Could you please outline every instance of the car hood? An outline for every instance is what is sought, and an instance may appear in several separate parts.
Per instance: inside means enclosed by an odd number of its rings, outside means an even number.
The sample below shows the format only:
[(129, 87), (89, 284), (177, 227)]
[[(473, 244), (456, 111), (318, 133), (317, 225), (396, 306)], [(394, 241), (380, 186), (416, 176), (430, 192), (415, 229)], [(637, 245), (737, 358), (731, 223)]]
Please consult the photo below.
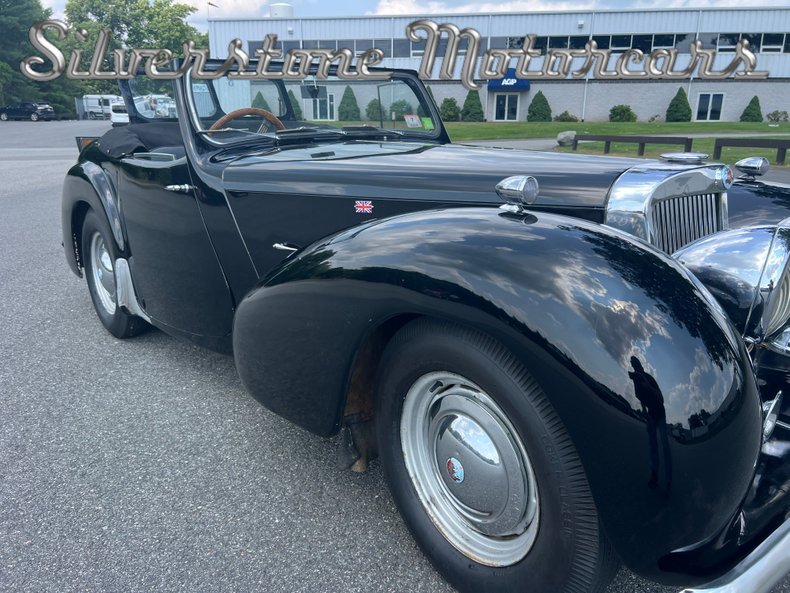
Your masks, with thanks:
[(539, 182), (541, 191), (536, 205), (595, 208), (604, 206), (609, 187), (619, 175), (642, 160), (450, 144), (443, 145), (400, 142), (345, 141), (278, 148), (237, 158), (230, 163), (223, 174), (226, 188), (231, 191), (355, 196), (360, 198), (385, 199), (390, 197), (441, 202), (501, 202), (494, 190), (496, 183), (510, 175), (533, 175)]

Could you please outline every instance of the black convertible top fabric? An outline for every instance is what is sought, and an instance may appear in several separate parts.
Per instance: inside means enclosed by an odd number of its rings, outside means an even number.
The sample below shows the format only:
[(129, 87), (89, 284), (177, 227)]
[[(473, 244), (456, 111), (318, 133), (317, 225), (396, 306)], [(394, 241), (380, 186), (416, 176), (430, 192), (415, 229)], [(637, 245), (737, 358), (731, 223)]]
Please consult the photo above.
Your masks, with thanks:
[(97, 143), (98, 148), (107, 155), (116, 159), (133, 153), (154, 151), (158, 148), (168, 146), (184, 146), (178, 123), (173, 122), (132, 124), (111, 129), (102, 136)]

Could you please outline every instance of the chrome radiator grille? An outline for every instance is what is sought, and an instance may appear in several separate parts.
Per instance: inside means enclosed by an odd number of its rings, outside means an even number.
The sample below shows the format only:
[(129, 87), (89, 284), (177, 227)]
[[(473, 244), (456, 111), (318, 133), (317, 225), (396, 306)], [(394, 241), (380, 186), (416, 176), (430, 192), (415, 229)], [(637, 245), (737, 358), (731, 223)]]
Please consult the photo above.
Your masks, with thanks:
[(725, 216), (722, 205), (726, 197), (720, 193), (701, 194), (675, 197), (654, 201), (649, 214), (651, 242), (666, 253), (670, 254), (696, 240), (724, 229), (726, 225)]

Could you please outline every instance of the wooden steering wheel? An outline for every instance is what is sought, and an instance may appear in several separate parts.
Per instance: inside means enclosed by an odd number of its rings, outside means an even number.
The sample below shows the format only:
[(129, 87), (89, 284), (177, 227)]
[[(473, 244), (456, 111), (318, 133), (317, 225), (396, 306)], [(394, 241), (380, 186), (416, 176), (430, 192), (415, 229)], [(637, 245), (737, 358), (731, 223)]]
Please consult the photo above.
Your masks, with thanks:
[[(208, 131), (215, 131), (223, 128), (232, 120), (249, 115), (257, 116), (262, 118), (271, 124), (277, 130), (285, 130), (285, 126), (279, 118), (269, 111), (260, 108), (250, 107), (235, 110), (228, 113), (212, 124)], [(262, 124), (258, 130), (258, 134), (263, 132), (264, 124)]]

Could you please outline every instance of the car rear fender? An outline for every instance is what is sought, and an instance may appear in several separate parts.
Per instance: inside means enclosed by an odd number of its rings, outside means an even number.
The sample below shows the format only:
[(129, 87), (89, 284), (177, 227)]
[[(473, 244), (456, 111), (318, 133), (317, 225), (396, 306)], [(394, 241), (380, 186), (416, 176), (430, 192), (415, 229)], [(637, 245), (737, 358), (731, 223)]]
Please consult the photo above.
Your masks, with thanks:
[[(659, 557), (721, 531), (739, 506), (751, 480), (760, 445), (761, 412), (754, 379), (743, 345), (712, 298), (681, 265), (658, 251), (608, 227), (554, 215), (511, 215), (489, 207), (415, 213), (375, 222), (348, 230), (295, 254), (243, 299), (234, 321), (234, 350), (238, 371), (247, 389), (268, 408), (319, 435), (332, 435), (341, 425), (351, 378), (360, 358), (374, 367), (377, 359), (361, 346), (392, 321), (423, 316), (453, 321), (489, 334), (510, 349), (533, 374), (567, 428), (584, 465), (607, 535), (626, 564), (639, 574), (663, 582), (689, 583), (689, 577), (665, 573), (658, 565)], [(634, 394), (640, 371), (655, 378), (664, 402), (646, 408)], [(649, 439), (658, 432), (662, 454), (656, 483), (652, 480)]]

